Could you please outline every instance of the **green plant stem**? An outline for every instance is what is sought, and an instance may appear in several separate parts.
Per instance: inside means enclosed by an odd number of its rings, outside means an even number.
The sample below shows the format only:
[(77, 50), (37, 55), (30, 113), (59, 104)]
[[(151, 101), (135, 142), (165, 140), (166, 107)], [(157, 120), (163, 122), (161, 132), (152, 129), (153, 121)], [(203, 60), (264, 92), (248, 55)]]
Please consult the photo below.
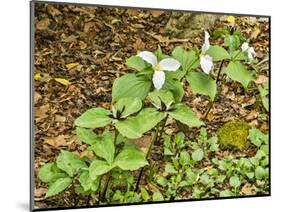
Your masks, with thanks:
[(76, 207), (77, 203), (77, 201), (75, 189), (74, 182), (73, 183), (71, 187), (71, 191), (73, 199), (73, 203), (74, 205), (72, 206)]
[[(217, 93), (214, 99), (214, 100), (209, 102), (207, 111), (206, 112), (203, 119), (205, 120), (207, 117), (209, 113), (213, 106), (217, 96)], [(222, 60), (220, 65), (218, 73), (216, 79), (216, 84), (218, 88), (218, 84), (220, 80), (220, 77), (222, 69), (224, 62), (224, 60)]]
[(162, 124), (159, 134), (160, 135), (156, 137), (156, 141), (154, 142), (159, 143), (161, 138), (162, 138), (162, 135), (164, 131), (164, 127), (165, 128), (168, 117), (168, 114), (163, 121)]
[[(149, 148), (146, 154), (146, 159), (148, 160), (150, 156), (151, 151), (154, 144), (158, 137), (159, 130), (160, 126), (160, 122), (159, 122), (156, 127), (156, 130), (151, 141)], [(134, 191), (135, 189), (135, 192), (138, 191), (140, 180), (141, 182), (141, 178), (144, 170), (144, 167), (142, 167), (139, 173), (136, 184)], [(165, 121), (166, 123), (166, 119), (165, 117)]]
[[(100, 199), (99, 197), (100, 201), (102, 201), (103, 202), (105, 198), (108, 187), (108, 185), (110, 181), (112, 173), (110, 170), (105, 176), (105, 183), (102, 191), (100, 195)], [(115, 127), (114, 138), (115, 154), (115, 156), (117, 152), (116, 149), (116, 144), (117, 138), (119, 133), (117, 129)]]

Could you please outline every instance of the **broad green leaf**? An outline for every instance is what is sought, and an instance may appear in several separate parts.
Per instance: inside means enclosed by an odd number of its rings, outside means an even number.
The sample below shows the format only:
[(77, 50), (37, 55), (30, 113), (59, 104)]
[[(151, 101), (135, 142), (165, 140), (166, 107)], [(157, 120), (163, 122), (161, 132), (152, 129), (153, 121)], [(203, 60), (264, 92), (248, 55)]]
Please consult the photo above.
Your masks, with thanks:
[(225, 27), (226, 28), (219, 28), (215, 29), (212, 33), (212, 37), (217, 38), (224, 35), (228, 35), (229, 34), (229, 30)]
[(76, 134), (78, 138), (78, 139), (87, 144), (91, 145), (96, 141), (98, 137), (91, 129), (87, 129), (79, 127), (77, 127), (76, 130)]
[(118, 154), (114, 161), (114, 166), (117, 166), (123, 170), (129, 170), (131, 171), (136, 170), (146, 165), (148, 165), (148, 163), (143, 152), (139, 150), (134, 147), (126, 147)]
[(163, 201), (164, 199), (163, 195), (159, 192), (154, 192), (153, 195), (152, 199), (154, 200), (152, 201)]
[(177, 171), (171, 163), (167, 163), (165, 166), (165, 173), (173, 174), (177, 174), (178, 172)]
[(136, 69), (137, 71), (141, 71), (145, 69), (148, 66), (143, 59), (137, 56), (132, 56), (126, 60), (126, 64), (128, 67)]
[(210, 97), (211, 101), (214, 101), (217, 91), (217, 88), (216, 81), (211, 77), (207, 74), (203, 72), (189, 72), (186, 76), (186, 78), (193, 92), (203, 95), (206, 95)]
[(231, 53), (231, 60), (234, 61), (245, 60), (245, 62), (248, 58), (247, 54), (244, 54), (246, 53), (239, 50), (237, 50)]
[(175, 119), (185, 124), (190, 127), (199, 127), (205, 124), (197, 117), (196, 113), (192, 111), (192, 109), (185, 105), (180, 103), (177, 104), (173, 106), (174, 110), (172, 112), (168, 112), (169, 115)]
[(73, 177), (74, 175), (78, 173), (79, 170), (83, 168), (87, 168), (87, 166), (85, 162), (77, 155), (71, 152), (69, 152), (64, 150), (63, 149), (57, 158), (56, 163), (58, 168), (66, 172), (69, 176)]
[(47, 190), (46, 197), (48, 197), (53, 196), (58, 194), (63, 191), (71, 184), (72, 180), (71, 178), (67, 177), (63, 178), (60, 178), (55, 181), (49, 185), (48, 192)]
[(86, 171), (82, 173), (79, 178), (79, 181), (81, 185), (85, 191), (89, 191), (90, 190), (94, 192), (98, 190), (100, 182), (98, 181), (100, 181), (100, 177), (98, 177), (95, 179), (90, 178), (89, 172), (87, 171)]
[(153, 103), (158, 107), (156, 108), (161, 108), (161, 102), (162, 102), (167, 106), (165, 107), (172, 105), (170, 104), (174, 103), (174, 101), (173, 94), (169, 91), (164, 90), (160, 89), (162, 90), (156, 90), (152, 92), (149, 93), (148, 96)]
[(142, 187), (140, 190), (141, 190), (141, 195), (144, 201), (148, 201), (150, 197), (146, 189)]
[(86, 128), (90, 128), (94, 129), (96, 128), (103, 127), (110, 123), (113, 120), (108, 116), (111, 114), (110, 111), (107, 110), (103, 108), (92, 108), (83, 113), (82, 115), (75, 120), (74, 124), (77, 126)]
[(229, 190), (223, 190), (225, 191), (221, 191), (219, 195), (221, 197), (229, 197), (235, 195)]
[(181, 63), (184, 73), (186, 73), (186, 71), (197, 68), (199, 65), (199, 58), (195, 51), (193, 50), (188, 51), (184, 50), (182, 46), (178, 46), (173, 50), (172, 55), (173, 57)]
[(179, 161), (182, 166), (188, 165), (189, 161), (190, 161), (190, 157), (187, 151), (183, 150), (182, 152), (181, 150), (180, 156), (180, 160)]
[(192, 159), (197, 162), (202, 160), (204, 157), (204, 153), (202, 149), (200, 148), (196, 149), (192, 154)]
[(240, 45), (241, 41), (240, 43), (240, 39), (238, 35), (226, 35), (224, 39), (224, 45), (228, 47), (230, 53), (231, 53), (238, 49)]
[(239, 187), (241, 184), (241, 182), (237, 176), (232, 176), (229, 181), (230, 185), (235, 188)]
[(248, 86), (248, 85), (251, 80), (253, 80), (253, 77), (250, 71), (247, 70), (245, 66), (238, 62), (233, 62), (231, 61), (228, 65), (225, 70), (225, 72), (229, 78), (242, 84), (242, 85), (246, 90)]
[(164, 177), (163, 176), (159, 176), (156, 178), (156, 182), (163, 187), (164, 187), (168, 184), (168, 180)]
[(88, 148), (93, 151), (94, 151), (96, 155), (104, 159), (110, 164), (113, 162), (115, 152), (114, 137), (112, 133), (108, 131), (105, 131), (101, 136), (97, 136), (96, 140), (92, 143), (91, 147)]
[(122, 98), (117, 101), (113, 106), (116, 111), (122, 112), (122, 117), (126, 117), (130, 115), (139, 111), (142, 107), (142, 101), (138, 98), (132, 98), (128, 97), (126, 98)]
[(182, 99), (184, 95), (184, 90), (182, 84), (178, 80), (174, 80), (169, 78), (166, 78), (166, 80), (164, 84), (162, 89), (167, 90), (168, 90), (173, 94), (175, 102), (181, 102)]
[(133, 98), (137, 97), (141, 99), (142, 101), (146, 97), (151, 87), (151, 80), (148, 79), (142, 76), (137, 77), (135, 74), (127, 74), (123, 76), (116, 79), (113, 84), (112, 91), (112, 101), (113, 103), (117, 101), (122, 98), (129, 97)]
[(94, 160), (93, 160), (89, 168), (89, 174), (91, 179), (95, 180), (97, 177), (98, 176), (102, 175), (110, 171), (113, 167), (114, 166), (112, 166), (105, 161), (100, 160), (96, 159)]
[(41, 167), (40, 168), (38, 174), (39, 179), (44, 182), (47, 183), (57, 180), (59, 178), (67, 177), (67, 174), (63, 172), (59, 169), (57, 167), (55, 163), (53, 162), (45, 164)]
[(209, 46), (211, 47), (207, 50), (206, 54), (207, 54), (213, 58), (213, 61), (218, 61), (222, 60), (229, 59), (231, 58), (229, 54), (223, 47), (216, 45), (214, 46)]
[(258, 166), (255, 170), (255, 175), (256, 179), (261, 180), (266, 176), (267, 176), (267, 172), (266, 169), (262, 168), (264, 167)]
[(263, 83), (263, 85), (258, 87), (262, 101), (263, 105), (267, 112), (269, 111), (269, 102), (268, 93), (269, 95), (268, 81), (267, 81)]
[(123, 121), (119, 121), (115, 123), (115, 125), (119, 132), (124, 136), (128, 138), (133, 139), (141, 137), (144, 133), (150, 130), (158, 124), (161, 120), (165, 118), (165, 113), (159, 112), (158, 112), (156, 108), (144, 108), (140, 113), (133, 117), (130, 117)]
[(253, 128), (249, 130), (249, 134), (248, 138), (250, 139), (251, 143), (252, 143), (257, 147), (259, 148), (262, 144), (264, 144), (268, 142), (268, 135), (263, 133), (258, 129), (254, 128)]

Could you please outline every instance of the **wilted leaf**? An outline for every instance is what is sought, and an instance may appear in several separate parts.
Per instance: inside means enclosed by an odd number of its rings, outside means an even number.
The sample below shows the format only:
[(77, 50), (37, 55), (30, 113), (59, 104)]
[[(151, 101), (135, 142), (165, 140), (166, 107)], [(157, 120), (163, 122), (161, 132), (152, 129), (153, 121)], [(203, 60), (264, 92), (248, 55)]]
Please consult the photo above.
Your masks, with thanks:
[(70, 63), (66, 65), (66, 68), (69, 70), (76, 68), (79, 64), (80, 63)]
[(71, 83), (66, 79), (62, 78), (54, 78), (54, 80), (62, 84), (63, 85), (67, 86)]

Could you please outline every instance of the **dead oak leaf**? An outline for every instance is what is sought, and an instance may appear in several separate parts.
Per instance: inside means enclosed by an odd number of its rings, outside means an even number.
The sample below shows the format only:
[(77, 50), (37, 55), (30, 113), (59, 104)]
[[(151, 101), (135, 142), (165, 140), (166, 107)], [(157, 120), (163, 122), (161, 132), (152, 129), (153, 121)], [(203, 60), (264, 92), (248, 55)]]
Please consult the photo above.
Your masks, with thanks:
[(247, 183), (242, 187), (241, 192), (246, 195), (255, 195), (256, 193), (256, 187), (255, 186), (248, 183)]
[(47, 18), (45, 18), (43, 19), (38, 22), (37, 21), (36, 28), (36, 29), (40, 30), (44, 30), (47, 29), (50, 23), (50, 20)]
[(57, 148), (61, 146), (65, 146), (69, 145), (67, 143), (68, 136), (64, 135), (59, 135), (58, 137), (52, 138), (48, 138), (44, 140), (44, 143), (54, 147)]
[(262, 74), (258, 75), (255, 81), (256, 84), (262, 84), (268, 80), (268, 77)]
[(157, 10), (153, 10), (150, 12), (153, 17), (156, 18), (160, 16), (165, 12), (163, 11)]

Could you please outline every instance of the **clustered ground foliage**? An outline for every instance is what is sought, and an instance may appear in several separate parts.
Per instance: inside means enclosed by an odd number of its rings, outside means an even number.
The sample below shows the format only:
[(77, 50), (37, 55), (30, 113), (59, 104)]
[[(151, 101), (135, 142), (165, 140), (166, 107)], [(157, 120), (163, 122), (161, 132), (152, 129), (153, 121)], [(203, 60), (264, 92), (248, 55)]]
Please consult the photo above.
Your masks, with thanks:
[[(263, 87), (269, 79), (269, 24), (267, 18), (235, 16), (235, 24), (249, 41), (256, 51), (255, 78), (250, 84), (246, 92), (239, 83), (225, 79), (219, 88), (220, 92), (208, 115), (204, 117), (210, 101), (206, 96), (195, 94), (185, 81), (183, 102), (190, 106), (200, 119), (204, 119), (205, 124), (203, 128), (189, 128), (168, 120), (162, 139), (154, 145), (148, 167), (144, 168), (139, 190), (134, 192), (134, 186), (137, 181), (139, 170), (123, 174), (110, 185), (107, 194), (107, 201), (99, 202), (89, 195), (73, 193), (74, 186), (55, 196), (46, 197), (48, 186), (38, 178), (38, 169), (48, 162), (55, 161), (61, 150), (73, 152), (80, 156), (95, 157), (92, 151), (87, 150), (87, 146), (77, 138), (74, 122), (80, 115), (90, 108), (97, 107), (111, 108), (111, 88), (115, 79), (134, 70), (126, 65), (125, 60), (143, 50), (155, 51), (160, 47), (168, 56), (176, 46), (181, 45), (186, 49), (196, 47), (200, 49), (204, 40), (203, 33), (193, 38), (175, 38), (164, 29), (172, 13), (168, 11), (153, 11), (147, 10), (103, 8), (81, 6), (41, 4), (35, 6), (34, 104), (35, 147), (35, 208), (74, 207), (101, 204), (173, 200), (209, 198), (231, 196), (264, 195), (269, 193), (268, 152), (269, 114), (263, 105)], [(223, 140), (228, 131), (222, 127), (225, 123), (246, 125), (234, 138), (244, 133), (246, 128), (246, 139), (241, 138), (236, 148), (226, 146), (230, 139)], [(151, 140), (151, 131), (143, 137), (129, 142), (146, 152)], [(220, 16), (209, 32), (221, 27), (230, 26), (226, 16)], [(223, 39), (213, 39), (211, 35), (210, 43), (223, 44)], [(217, 142), (219, 136), (225, 144)], [(227, 126), (232, 133), (234, 126)], [(117, 185), (123, 180), (126, 185)]]

